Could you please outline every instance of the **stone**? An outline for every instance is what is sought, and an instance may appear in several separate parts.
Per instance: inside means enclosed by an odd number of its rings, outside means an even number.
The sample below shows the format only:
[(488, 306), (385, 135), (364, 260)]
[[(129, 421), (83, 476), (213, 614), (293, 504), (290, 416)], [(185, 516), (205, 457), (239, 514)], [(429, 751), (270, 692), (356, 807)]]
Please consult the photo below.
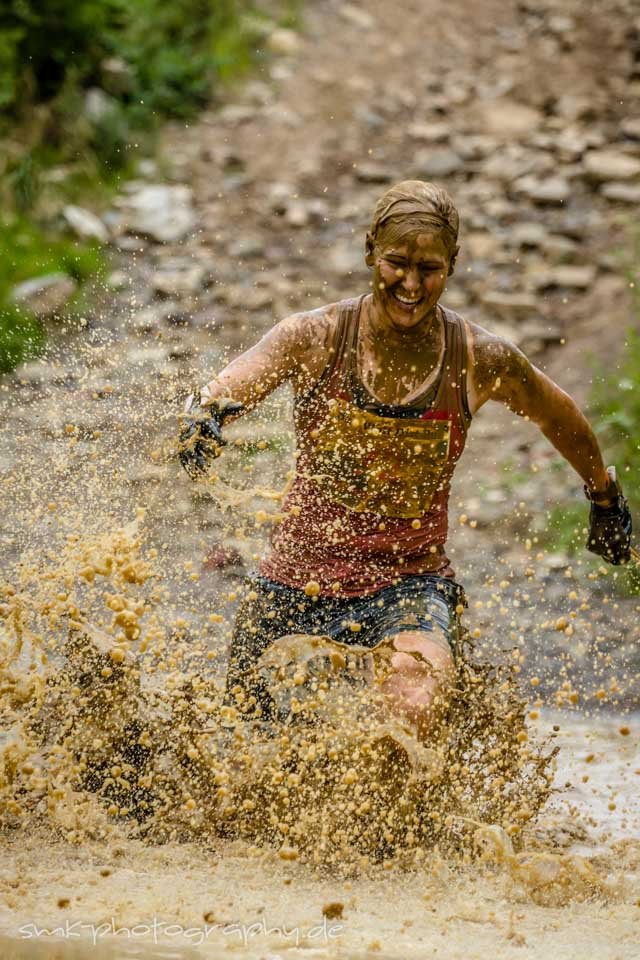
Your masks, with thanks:
[(166, 264), (162, 264), (161, 268), (153, 273), (148, 281), (155, 292), (167, 296), (186, 296), (197, 293), (202, 289), (208, 274), (207, 269), (202, 265), (191, 261), (169, 260)]
[(292, 184), (285, 182), (275, 182), (270, 185), (268, 192), (268, 201), (271, 208), (277, 214), (283, 215), (286, 211), (289, 200), (297, 195), (297, 188)]
[(118, 201), (124, 216), (124, 227), (128, 232), (148, 236), (161, 243), (170, 243), (182, 240), (195, 229), (196, 219), (192, 204), (192, 190), (185, 185), (142, 184), (137, 186), (134, 193)]
[(301, 47), (301, 41), (299, 36), (295, 31), (285, 28), (277, 28), (268, 35), (266, 42), (267, 49), (272, 53), (278, 55), (290, 55), (298, 52)]
[(447, 141), (451, 133), (451, 128), (448, 123), (440, 122), (417, 121), (410, 124), (407, 129), (408, 135), (413, 139), (433, 143)]
[(550, 17), (547, 22), (547, 28), (552, 33), (564, 35), (574, 31), (576, 25), (573, 17), (558, 14)]
[(114, 56), (107, 58), (100, 63), (100, 70), (103, 87), (110, 93), (119, 96), (132, 92), (134, 84), (134, 73), (130, 65), (120, 57)]
[(525, 195), (535, 203), (543, 205), (560, 205), (567, 201), (571, 194), (571, 188), (569, 182), (561, 177), (540, 178), (532, 175), (527, 175), (517, 180), (514, 185), (517, 190)]
[(361, 29), (368, 30), (372, 29), (376, 23), (375, 18), (369, 13), (361, 7), (351, 3), (341, 3), (338, 8), (339, 15), (348, 21)]
[(585, 95), (577, 95), (566, 93), (558, 97), (554, 105), (554, 112), (557, 116), (562, 118), (571, 122), (590, 119), (593, 114), (594, 106), (592, 98)]
[(107, 286), (111, 289), (116, 291), (125, 289), (129, 285), (131, 278), (129, 274), (124, 270), (120, 269), (116, 269), (108, 274), (106, 281)]
[(265, 244), (262, 236), (257, 235), (244, 236), (234, 241), (229, 245), (228, 254), (233, 257), (242, 260), (263, 256), (265, 251)]
[(502, 247), (501, 240), (494, 233), (483, 231), (473, 231), (466, 234), (464, 240), (464, 252), (474, 259), (492, 259), (500, 252)]
[(288, 204), (285, 216), (285, 221), (290, 225), (299, 228), (307, 226), (310, 220), (310, 212), (307, 205), (303, 202), (299, 200), (297, 201), (292, 201)]
[(479, 297), (484, 307), (488, 308), (507, 320), (529, 315), (538, 311), (539, 307), (537, 299), (532, 295), (525, 292), (513, 292), (487, 291)]
[(168, 351), (168, 347), (161, 345), (157, 346), (133, 347), (127, 351), (127, 361), (131, 366), (144, 367), (153, 367), (161, 363), (167, 359)]
[(640, 117), (629, 117), (622, 121), (620, 128), (621, 134), (625, 137), (632, 140), (640, 140)]
[(554, 149), (565, 159), (571, 161), (580, 159), (588, 148), (593, 145), (586, 131), (577, 127), (567, 127), (560, 131), (553, 145)]
[(544, 246), (548, 233), (545, 227), (541, 224), (534, 221), (516, 224), (513, 228), (512, 233), (512, 238), (518, 246), (534, 248)]
[(139, 176), (147, 178), (158, 176), (158, 166), (156, 162), (149, 158), (141, 158), (136, 165), (136, 170)]
[(569, 237), (558, 234), (550, 234), (545, 243), (543, 248), (546, 256), (559, 262), (571, 262), (579, 248), (579, 244), (574, 240)]
[(374, 162), (368, 163), (365, 162), (357, 165), (355, 169), (355, 176), (358, 181), (365, 183), (386, 183), (391, 182), (394, 178), (394, 169)]
[(415, 156), (413, 165), (416, 175), (421, 178), (446, 178), (465, 169), (465, 163), (459, 155), (449, 148), (435, 148), (421, 151)]
[(92, 87), (86, 90), (84, 105), (85, 113), (88, 119), (94, 123), (99, 123), (103, 120), (110, 114), (115, 112), (118, 108), (118, 101), (99, 87)]
[(583, 158), (582, 163), (585, 174), (591, 179), (598, 181), (625, 181), (640, 178), (640, 160), (613, 149), (589, 151)]
[(273, 301), (273, 291), (264, 287), (237, 285), (226, 284), (225, 300), (232, 307), (238, 310), (250, 311), (263, 309), (272, 305)]
[(119, 250), (130, 253), (143, 253), (147, 246), (147, 242), (138, 237), (124, 235), (116, 237), (114, 244)]
[(556, 287), (583, 290), (588, 289), (593, 283), (596, 277), (597, 271), (595, 267), (591, 265), (580, 266), (568, 265), (562, 265), (530, 274), (530, 279), (533, 286), (538, 290)]
[(364, 261), (364, 246), (359, 244), (352, 239), (339, 238), (330, 246), (327, 257), (329, 265), (334, 272), (342, 276), (349, 276), (353, 274), (363, 273), (366, 269)]
[(542, 114), (533, 108), (505, 97), (502, 97), (480, 105), (478, 109), (478, 116), (481, 129), (500, 138), (513, 139), (524, 137), (536, 130), (542, 121)]
[(508, 147), (497, 151), (487, 158), (482, 168), (482, 175), (488, 178), (504, 181), (512, 181), (529, 173), (534, 169), (535, 159), (531, 153), (520, 148), (510, 150)]
[(63, 215), (66, 221), (76, 235), (84, 239), (95, 239), (102, 243), (108, 242), (108, 232), (104, 224), (100, 218), (91, 212), (79, 206), (68, 204), (63, 209)]
[(562, 340), (563, 332), (559, 326), (548, 323), (544, 321), (534, 319), (525, 322), (518, 326), (516, 344), (524, 348), (525, 344), (529, 350), (533, 347), (544, 347), (552, 343), (558, 343)]
[(365, 124), (374, 129), (378, 129), (384, 127), (386, 122), (383, 116), (379, 113), (371, 109), (366, 104), (355, 104), (353, 111), (353, 115), (355, 120)]
[(173, 302), (166, 302), (162, 304), (154, 304), (148, 306), (134, 314), (128, 321), (128, 325), (138, 333), (147, 333), (156, 332), (164, 322), (171, 322), (171, 318), (179, 313), (179, 308), (177, 303)]
[(603, 196), (612, 201), (631, 204), (640, 206), (640, 184), (617, 182), (603, 183), (600, 191)]
[(486, 157), (493, 155), (498, 148), (498, 143), (495, 138), (482, 135), (457, 135), (452, 137), (451, 144), (453, 149), (465, 160), (480, 160)]
[(42, 320), (55, 315), (63, 309), (75, 292), (77, 285), (75, 281), (64, 272), (56, 272), (27, 280), (14, 287), (11, 293), (12, 302), (29, 310)]

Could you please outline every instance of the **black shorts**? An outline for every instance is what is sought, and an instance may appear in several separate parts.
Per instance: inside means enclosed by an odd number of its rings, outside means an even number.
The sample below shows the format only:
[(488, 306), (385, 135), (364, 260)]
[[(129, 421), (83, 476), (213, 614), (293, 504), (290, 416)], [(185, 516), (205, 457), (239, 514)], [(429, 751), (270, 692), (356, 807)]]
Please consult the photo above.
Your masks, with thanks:
[(434, 641), (447, 646), (455, 657), (459, 655), (460, 623), (459, 608), (467, 604), (462, 587), (451, 579), (426, 574), (406, 577), (376, 592), (355, 598), (325, 597), (309, 597), (304, 592), (260, 576), (249, 580), (249, 597), (243, 601), (237, 613), (232, 636), (227, 675), (227, 696), (238, 686), (244, 691), (246, 702), (254, 696), (262, 703), (262, 715), (269, 711), (254, 669), (261, 655), (277, 638), (292, 634), (309, 634), (329, 637), (337, 643), (374, 649), (391, 636), (404, 631), (419, 630), (432, 634)]

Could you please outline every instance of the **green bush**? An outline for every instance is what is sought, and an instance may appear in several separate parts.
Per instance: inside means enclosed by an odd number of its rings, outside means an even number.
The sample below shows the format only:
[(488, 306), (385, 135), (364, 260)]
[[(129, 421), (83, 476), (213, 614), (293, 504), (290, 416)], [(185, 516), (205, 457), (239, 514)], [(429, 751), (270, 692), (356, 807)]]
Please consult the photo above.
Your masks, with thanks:
[(43, 342), (42, 329), (34, 318), (10, 305), (10, 288), (23, 279), (61, 269), (81, 279), (97, 267), (96, 252), (90, 245), (73, 242), (56, 234), (55, 213), (68, 201), (96, 207), (122, 175), (127, 176), (133, 153), (151, 151), (155, 130), (165, 118), (187, 119), (210, 99), (216, 85), (238, 76), (256, 59), (261, 37), (277, 22), (292, 24), (298, 0), (35, 0), (0, 0), (0, 199), (4, 231), (0, 241), (0, 370), (5, 371), (39, 350)]
[(71, 89), (103, 88), (130, 113), (133, 127), (150, 123), (156, 115), (186, 117), (210, 98), (212, 86), (219, 74), (227, 73), (230, 61), (240, 69), (248, 64), (255, 43), (269, 21), (246, 0), (112, 0), (4, 0), (8, 5), (0, 15), (0, 108), (17, 120), (32, 103), (47, 103), (58, 106)]
[(7, 372), (18, 364), (39, 354), (44, 346), (45, 336), (43, 327), (30, 312), (10, 302), (11, 287), (24, 280), (51, 273), (64, 272), (74, 279), (81, 285), (91, 277), (100, 276), (105, 270), (105, 257), (97, 245), (84, 243), (46, 231), (24, 217), (16, 217), (8, 221), (0, 222), (0, 372)]
[(10, 371), (19, 364), (38, 355), (42, 350), (45, 339), (44, 330), (38, 320), (29, 313), (11, 305), (0, 306), (0, 373), (5, 373)]

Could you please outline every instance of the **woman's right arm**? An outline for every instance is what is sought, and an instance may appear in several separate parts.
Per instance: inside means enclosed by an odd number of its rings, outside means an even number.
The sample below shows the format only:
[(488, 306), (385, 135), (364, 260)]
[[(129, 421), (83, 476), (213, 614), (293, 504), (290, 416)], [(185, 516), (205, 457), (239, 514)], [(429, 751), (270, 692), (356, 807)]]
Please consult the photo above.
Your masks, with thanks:
[(333, 305), (316, 310), (293, 315), (276, 324), (257, 344), (232, 361), (201, 390), (201, 404), (205, 406), (223, 398), (229, 398), (243, 405), (247, 411), (252, 409), (284, 382), (291, 381), (296, 392), (303, 392), (311, 388), (320, 375), (326, 364), (332, 344), (332, 334), (335, 327), (335, 309)]

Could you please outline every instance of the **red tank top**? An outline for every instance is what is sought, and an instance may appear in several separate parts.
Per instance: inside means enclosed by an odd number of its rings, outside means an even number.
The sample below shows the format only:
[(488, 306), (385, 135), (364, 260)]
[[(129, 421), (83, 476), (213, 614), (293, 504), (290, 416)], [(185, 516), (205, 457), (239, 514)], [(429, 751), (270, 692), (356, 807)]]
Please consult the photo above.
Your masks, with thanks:
[(298, 449), (296, 476), (283, 504), (283, 520), (274, 528), (269, 555), (259, 564), (262, 575), (296, 588), (302, 588), (310, 581), (318, 581), (321, 595), (360, 596), (380, 589), (402, 576), (431, 572), (450, 577), (454, 575), (444, 551), (448, 528), (448, 504), (451, 476), (464, 447), (470, 419), (466, 391), (467, 344), (463, 318), (439, 305), (445, 332), (444, 356), (437, 380), (409, 405), (383, 405), (367, 391), (357, 374), (357, 340), (362, 298), (340, 302), (334, 354), (314, 388), (296, 400), (294, 415)]

